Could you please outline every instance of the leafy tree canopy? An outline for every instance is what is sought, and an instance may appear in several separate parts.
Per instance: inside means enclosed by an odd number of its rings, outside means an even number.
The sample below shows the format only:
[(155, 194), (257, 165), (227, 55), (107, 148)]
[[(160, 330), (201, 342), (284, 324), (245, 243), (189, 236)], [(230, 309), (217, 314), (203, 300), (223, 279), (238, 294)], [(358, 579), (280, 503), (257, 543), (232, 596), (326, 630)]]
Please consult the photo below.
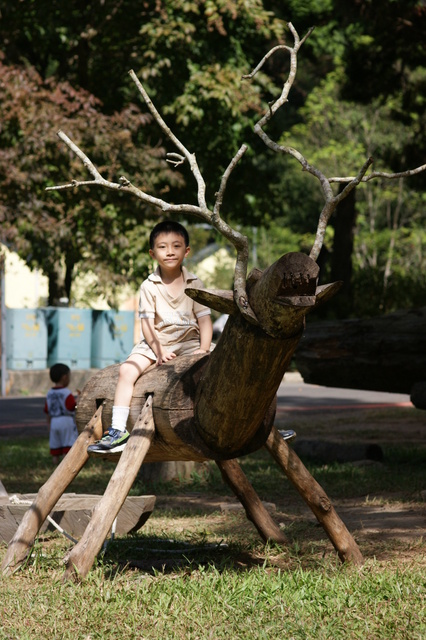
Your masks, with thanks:
[[(36, 244), (41, 233), (28, 229), (43, 225), (43, 218), (61, 210), (63, 232), (69, 222), (83, 237), (95, 229), (100, 247), (91, 239), (83, 241), (85, 261), (92, 259), (99, 269), (102, 250), (113, 272), (123, 278), (127, 268), (140, 262), (140, 250), (131, 247), (134, 237), (139, 239), (134, 212), (142, 205), (101, 192), (44, 194), (44, 186), (82, 175), (82, 166), (52, 140), (57, 127), (65, 128), (100, 167), (109, 165), (116, 178), (118, 171), (155, 193), (167, 187), (170, 201), (189, 201), (194, 195), (193, 179), (186, 170), (170, 172), (163, 162), (158, 130), (146, 117), (126, 70), (133, 67), (169, 124), (191, 151), (195, 151), (211, 192), (217, 188), (222, 171), (242, 142), (249, 143), (249, 151), (232, 175), (223, 209), (225, 219), (245, 225), (287, 226), (300, 235), (313, 230), (320, 206), (317, 184), (290, 159), (267, 152), (252, 134), (253, 122), (277, 94), (288, 71), (288, 59), (284, 51), (272, 57), (252, 82), (241, 82), (241, 75), (249, 72), (272, 45), (287, 41), (286, 20), (291, 19), (302, 36), (311, 25), (317, 26), (300, 53), (297, 79), (288, 103), (267, 127), (273, 138), (291, 130), (291, 143), (305, 150), (309, 159), (340, 174), (356, 165), (367, 150), (384, 166), (397, 170), (423, 162), (426, 147), (424, 42), (425, 6), (418, 0), (307, 0), (249, 0), (160, 0), (138, 4), (127, 0), (95, 0), (66, 3), (62, 0), (28, 0), (20, 3), (8, 3), (1, 9), (0, 26), (4, 66), (38, 80), (34, 106), (21, 102), (17, 90), (9, 100), (11, 112), (27, 109), (30, 116), (8, 117), (2, 134), (3, 176), (2, 214), (7, 224), (4, 228), (30, 263), (35, 264)], [(132, 150), (120, 139), (119, 126), (130, 132)], [(20, 224), (10, 214), (18, 203), (30, 218), (20, 214)], [(23, 143), (31, 125), (34, 129), (33, 142)], [(421, 191), (421, 178), (409, 182)], [(137, 220), (153, 212), (145, 211), (139, 213)], [(39, 111), (47, 112), (43, 126)], [(63, 247), (72, 245), (70, 236)]]
[[(43, 81), (34, 69), (3, 65), (0, 61), (0, 103), (2, 126), (0, 149), (0, 239), (16, 250), (29, 266), (41, 268), (51, 281), (50, 304), (62, 296), (69, 296), (73, 270), (80, 263), (97, 274), (101, 287), (111, 291), (111, 284), (126, 281), (129, 273), (146, 268), (138, 253), (138, 245), (133, 239), (134, 229), (151, 211), (128, 199), (91, 188), (76, 191), (70, 190), (46, 194), (45, 187), (82, 174), (81, 162), (72, 154), (66, 152), (55, 135), (58, 128), (66, 128), (77, 143), (88, 152), (107, 177), (114, 180), (122, 173), (153, 190), (161, 191), (165, 185), (174, 184), (179, 175), (171, 171), (163, 161), (164, 152), (161, 147), (152, 148), (140, 143), (140, 134), (149, 119), (133, 104), (110, 116), (101, 113), (99, 101), (85, 90), (76, 90), (66, 82)], [(61, 280), (60, 273), (65, 269), (66, 277)]]

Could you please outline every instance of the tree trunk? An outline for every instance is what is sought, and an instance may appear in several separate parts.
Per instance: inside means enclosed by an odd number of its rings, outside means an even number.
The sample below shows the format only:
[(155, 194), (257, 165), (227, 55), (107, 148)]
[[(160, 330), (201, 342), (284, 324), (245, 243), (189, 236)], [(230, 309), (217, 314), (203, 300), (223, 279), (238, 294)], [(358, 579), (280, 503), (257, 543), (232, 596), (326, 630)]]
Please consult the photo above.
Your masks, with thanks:
[(60, 271), (60, 267), (55, 267), (48, 275), (48, 306), (61, 306), (61, 299), (68, 297), (64, 280)]
[(160, 483), (166, 483), (174, 480), (189, 479), (196, 466), (195, 461), (165, 461), (161, 462), (143, 464), (139, 470), (137, 478), (144, 485), (144, 489), (154, 491), (156, 486)]
[[(331, 254), (331, 267), (330, 278), (332, 281), (340, 279), (343, 283), (338, 297), (334, 299), (332, 307), (333, 313), (340, 318), (348, 317), (352, 312), (353, 308), (352, 289), (352, 259), (354, 239), (354, 232), (356, 220), (356, 192), (354, 188), (346, 198), (340, 202), (333, 217), (334, 236), (333, 243), (333, 250)], [(346, 185), (340, 185), (339, 193)]]

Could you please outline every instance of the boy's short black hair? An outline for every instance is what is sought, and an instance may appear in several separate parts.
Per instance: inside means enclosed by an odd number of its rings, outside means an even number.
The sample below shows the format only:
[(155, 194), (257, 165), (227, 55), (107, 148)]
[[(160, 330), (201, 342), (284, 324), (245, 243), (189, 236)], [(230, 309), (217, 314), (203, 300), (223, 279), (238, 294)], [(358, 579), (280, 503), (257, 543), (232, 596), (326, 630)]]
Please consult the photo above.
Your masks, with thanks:
[(62, 363), (55, 363), (50, 369), (50, 378), (52, 382), (57, 383), (61, 380), (62, 377), (70, 372), (70, 368), (66, 365)]
[(149, 242), (151, 250), (154, 249), (155, 241), (159, 234), (164, 233), (175, 233), (182, 236), (184, 240), (186, 248), (189, 246), (189, 235), (186, 229), (183, 225), (176, 221), (172, 220), (166, 220), (157, 224), (150, 233)]

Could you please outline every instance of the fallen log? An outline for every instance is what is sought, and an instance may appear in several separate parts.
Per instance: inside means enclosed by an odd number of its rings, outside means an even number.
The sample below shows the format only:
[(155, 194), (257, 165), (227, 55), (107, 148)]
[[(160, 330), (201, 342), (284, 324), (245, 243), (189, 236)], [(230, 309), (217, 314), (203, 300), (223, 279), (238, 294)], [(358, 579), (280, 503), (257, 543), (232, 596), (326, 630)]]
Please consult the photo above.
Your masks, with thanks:
[(304, 334), (295, 352), (295, 363), (305, 382), (320, 385), (343, 388), (349, 388), (409, 394), (416, 383), (425, 379), (426, 365), (426, 307), (408, 310), (368, 319), (352, 319), (311, 323), (305, 329)]
[[(413, 404), (416, 408), (426, 410), (426, 379), (420, 381), (415, 383), (412, 388), (410, 394), (410, 399)], [(426, 377), (426, 369), (425, 371), (425, 379)]]
[(293, 450), (299, 457), (322, 463), (341, 463), (368, 460), (379, 462), (383, 460), (384, 456), (382, 448), (378, 444), (374, 443), (338, 442), (308, 438), (303, 438), (296, 441), (292, 446)]

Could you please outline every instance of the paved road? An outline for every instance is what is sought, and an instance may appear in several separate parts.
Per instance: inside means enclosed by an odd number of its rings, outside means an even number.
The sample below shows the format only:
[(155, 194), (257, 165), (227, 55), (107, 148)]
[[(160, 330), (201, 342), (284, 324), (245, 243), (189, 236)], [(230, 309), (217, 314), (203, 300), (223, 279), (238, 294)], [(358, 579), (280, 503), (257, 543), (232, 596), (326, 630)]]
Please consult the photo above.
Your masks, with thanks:
[(319, 412), (323, 413), (334, 410), (357, 410), (379, 408), (396, 406), (403, 407), (413, 407), (409, 395), (362, 390), (344, 389), (305, 384), (299, 374), (287, 373), (278, 391), (277, 412), (278, 417), (286, 416), (286, 424), (290, 425), (293, 420)]
[(305, 384), (299, 374), (290, 373), (285, 375), (284, 380), (278, 391), (278, 405), (282, 408), (289, 411), (299, 411), (316, 410), (320, 408), (324, 410), (336, 408), (345, 409), (361, 408), (365, 406), (366, 408), (390, 406), (412, 406), (409, 395), (392, 393), (351, 389), (346, 389), (327, 387), (309, 384)]
[[(412, 406), (408, 395), (369, 391), (345, 389), (341, 389), (305, 384), (299, 374), (286, 374), (278, 392), (278, 415), (286, 414), (295, 417), (300, 417), (303, 412), (324, 411), (336, 409), (345, 410), (392, 406)], [(47, 425), (43, 409), (45, 401), (43, 397), (15, 397), (13, 398), (0, 398), (0, 437), (35, 436), (47, 436)]]
[(11, 398), (0, 398), (0, 437), (33, 436), (47, 436), (47, 424), (46, 417), (43, 410), (45, 402), (45, 397), (15, 397)]

